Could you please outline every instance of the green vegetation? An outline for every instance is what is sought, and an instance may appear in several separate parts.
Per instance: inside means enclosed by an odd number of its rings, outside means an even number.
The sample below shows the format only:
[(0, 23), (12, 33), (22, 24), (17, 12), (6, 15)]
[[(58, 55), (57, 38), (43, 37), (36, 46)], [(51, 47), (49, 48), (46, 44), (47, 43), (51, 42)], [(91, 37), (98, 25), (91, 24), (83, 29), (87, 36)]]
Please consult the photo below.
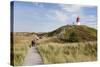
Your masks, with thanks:
[(75, 32), (71, 32), (73, 33), (70, 33), (68, 40), (68, 42), (78, 42), (77, 34)]
[(42, 44), (44, 43), (38, 45), (37, 47), (39, 51), (41, 56), (42, 56), (44, 64), (58, 63), (73, 62), (77, 62), (82, 61), (80, 62), (85, 61), (94, 61), (98, 58), (96, 58), (97, 54), (97, 48), (96, 44), (98, 43), (94, 42), (88, 42), (82, 43), (84, 42), (76, 43), (56, 43), (50, 42), (52, 43), (46, 43)]
[[(59, 39), (65, 42), (69, 42), (69, 41), (72, 41), (73, 42), (73, 41), (76, 41), (76, 42), (84, 42), (84, 41), (96, 41), (97, 40), (97, 30), (86, 26), (84, 25), (76, 26), (76, 25), (66, 25), (66, 26), (61, 27), (53, 31), (48, 33), (46, 33), (46, 36), (48, 36), (48, 37), (57, 37), (57, 39)], [(72, 38), (72, 36), (75, 36)], [(72, 40), (69, 39), (72, 39)], [(71, 35), (73, 35), (71, 36)], [(72, 41), (72, 40), (74, 40)]]
[(95, 61), (97, 58), (97, 30), (83, 25), (78, 26), (74, 25), (67, 25), (50, 32), (42, 33), (26, 32), (13, 32), (13, 41), (12, 45), (14, 46), (10, 47), (14, 50), (11, 51), (11, 56), (12, 60), (11, 61), (12, 65), (17, 66), (22, 65), (25, 57), (27, 53), (29, 47), (33, 38), (33, 35), (37, 34), (43, 36), (41, 37), (43, 38), (38, 41), (36, 46), (43, 60), (44, 64), (57, 63), (73, 62), (86, 61)]
[(51, 32), (45, 33), (44, 32), (44, 36), (46, 36), (46, 38), (42, 39), (43, 40), (39, 42), (37, 46), (37, 48), (39, 51), (41, 56), (42, 56), (44, 64), (57, 63), (73, 62), (86, 61), (93, 61), (97, 59), (97, 42), (96, 44), (97, 38), (97, 30), (86, 26), (84, 25), (77, 26), (75, 25), (68, 25), (61, 27)]
[[(12, 55), (11, 58), (12, 58), (11, 64), (15, 66), (22, 65), (23, 64), (24, 59), (27, 53), (27, 51), (31, 42), (32, 37), (31, 36), (33, 35), (31, 33), (25, 33), (25, 32), (16, 32), (16, 33), (13, 33), (13, 43), (11, 48), (13, 49), (13, 51), (11, 51), (11, 53)], [(12, 57), (13, 56), (13, 57)]]

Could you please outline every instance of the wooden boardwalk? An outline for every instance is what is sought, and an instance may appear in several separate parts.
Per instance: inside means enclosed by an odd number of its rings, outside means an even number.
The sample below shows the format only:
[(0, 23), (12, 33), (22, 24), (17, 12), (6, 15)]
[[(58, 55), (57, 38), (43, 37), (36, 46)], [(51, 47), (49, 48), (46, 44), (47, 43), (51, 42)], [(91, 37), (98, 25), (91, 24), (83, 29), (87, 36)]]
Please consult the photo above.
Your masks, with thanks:
[(23, 64), (23, 66), (29, 66), (36, 65), (43, 64), (43, 63), (42, 59), (37, 50), (36, 47), (32, 46), (34, 47), (32, 47), (28, 50), (28, 54), (26, 55), (25, 60)]

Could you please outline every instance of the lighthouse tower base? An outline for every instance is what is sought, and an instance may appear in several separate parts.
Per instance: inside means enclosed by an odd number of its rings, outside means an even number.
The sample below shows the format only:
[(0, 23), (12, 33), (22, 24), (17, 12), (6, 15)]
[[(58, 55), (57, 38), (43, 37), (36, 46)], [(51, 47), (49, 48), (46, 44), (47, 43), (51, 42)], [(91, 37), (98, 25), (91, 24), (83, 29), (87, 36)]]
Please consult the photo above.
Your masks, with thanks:
[(80, 25), (80, 22), (77, 22), (77, 25)]

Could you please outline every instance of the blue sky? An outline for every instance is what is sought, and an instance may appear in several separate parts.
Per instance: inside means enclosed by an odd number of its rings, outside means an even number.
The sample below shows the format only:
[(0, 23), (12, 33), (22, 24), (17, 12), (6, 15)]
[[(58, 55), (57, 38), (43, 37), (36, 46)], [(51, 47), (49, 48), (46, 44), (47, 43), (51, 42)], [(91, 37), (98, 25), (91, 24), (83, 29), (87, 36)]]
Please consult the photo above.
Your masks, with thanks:
[(80, 16), (80, 19), (81, 25), (85, 25), (95, 28), (97, 28), (97, 7), (95, 6), (78, 5), (67, 4), (63, 4), (49, 3), (33, 2), (29, 2), (15, 1), (14, 4), (14, 32), (47, 32), (52, 31), (62, 26), (69, 24), (71, 24), (76, 21), (76, 17), (79, 16)]

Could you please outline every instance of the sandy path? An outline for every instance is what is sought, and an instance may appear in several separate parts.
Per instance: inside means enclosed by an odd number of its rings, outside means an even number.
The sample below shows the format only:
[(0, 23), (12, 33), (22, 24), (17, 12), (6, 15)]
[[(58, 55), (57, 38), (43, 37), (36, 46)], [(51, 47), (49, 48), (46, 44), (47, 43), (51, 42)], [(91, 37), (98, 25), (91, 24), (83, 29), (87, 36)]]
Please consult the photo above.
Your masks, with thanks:
[(28, 50), (28, 54), (27, 54), (24, 62), (23, 65), (26, 66), (36, 65), (43, 64), (43, 63), (42, 59), (37, 50), (36, 47), (32, 47)]

